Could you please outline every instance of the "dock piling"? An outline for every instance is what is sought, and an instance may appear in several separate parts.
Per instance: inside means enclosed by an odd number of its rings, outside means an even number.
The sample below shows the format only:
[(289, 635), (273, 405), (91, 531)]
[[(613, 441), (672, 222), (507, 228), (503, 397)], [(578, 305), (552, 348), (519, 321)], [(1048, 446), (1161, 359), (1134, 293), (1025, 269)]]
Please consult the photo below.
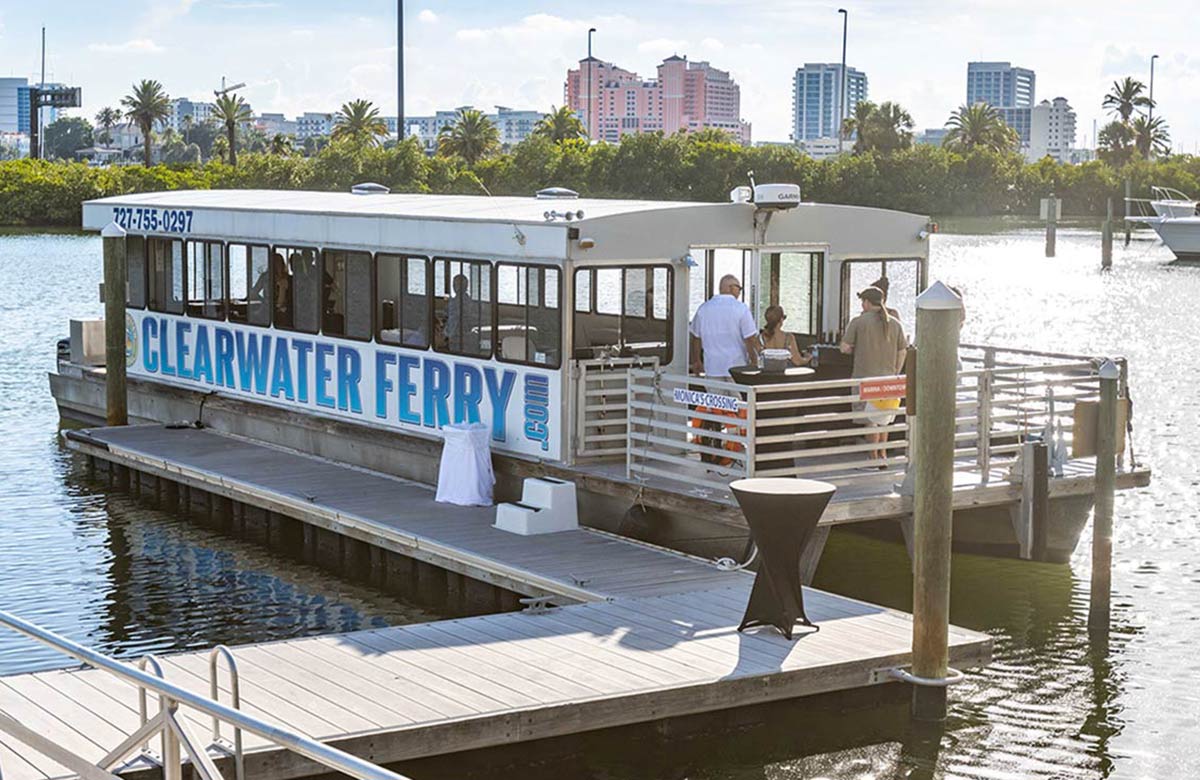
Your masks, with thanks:
[(128, 425), (126, 385), (126, 337), (125, 330), (126, 310), (126, 231), (114, 222), (110, 222), (101, 232), (103, 240), (103, 272), (104, 280), (105, 332), (106, 421), (109, 426)]
[[(920, 423), (916, 428), (914, 457), (915, 479), (913, 536), (914, 572), (912, 675), (917, 679), (929, 681), (946, 680), (949, 675), (948, 644), (950, 591), (952, 508), (958, 339), (962, 300), (942, 282), (936, 282), (917, 298), (917, 350), (916, 394), (920, 401)], [(946, 686), (916, 684), (913, 689), (912, 716), (922, 720), (943, 720), (946, 713)]]
[(1102, 260), (1101, 264), (1102, 270), (1110, 270), (1112, 265), (1113, 235), (1113, 202), (1110, 196), (1107, 201), (1107, 217), (1102, 228)]
[(1128, 177), (1124, 180), (1125, 203), (1124, 211), (1125, 217), (1125, 231), (1124, 244), (1127, 248), (1131, 242), (1131, 223), (1128, 218), (1130, 214), (1131, 181)]
[(1052, 258), (1056, 256), (1056, 238), (1059, 201), (1052, 192), (1049, 197), (1043, 200), (1045, 208), (1046, 229), (1045, 244), (1045, 257)]
[(1116, 454), (1119, 369), (1112, 361), (1106, 360), (1099, 370), (1100, 384), (1100, 401), (1098, 413), (1096, 443), (1095, 494), (1092, 551), (1092, 563), (1089, 614), (1089, 629), (1105, 632), (1109, 626), (1111, 589), (1112, 535)]

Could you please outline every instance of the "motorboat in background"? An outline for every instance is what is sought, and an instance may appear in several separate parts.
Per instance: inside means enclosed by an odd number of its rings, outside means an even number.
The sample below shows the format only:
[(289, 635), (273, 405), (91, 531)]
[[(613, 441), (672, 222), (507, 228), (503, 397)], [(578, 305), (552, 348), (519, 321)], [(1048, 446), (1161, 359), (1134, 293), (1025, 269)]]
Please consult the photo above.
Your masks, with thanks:
[(1180, 262), (1200, 264), (1200, 212), (1198, 208), (1198, 201), (1177, 190), (1170, 188), (1153, 186), (1151, 190), (1152, 199), (1127, 199), (1127, 220), (1151, 226)]

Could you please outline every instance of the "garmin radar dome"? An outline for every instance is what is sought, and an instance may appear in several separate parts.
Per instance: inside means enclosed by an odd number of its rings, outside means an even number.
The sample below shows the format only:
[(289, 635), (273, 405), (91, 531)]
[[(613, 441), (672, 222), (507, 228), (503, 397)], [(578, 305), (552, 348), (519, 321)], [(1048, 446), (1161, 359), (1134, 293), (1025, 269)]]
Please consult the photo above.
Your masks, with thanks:
[(774, 183), (753, 186), (753, 204), (760, 209), (773, 209), (780, 210), (796, 208), (801, 204), (801, 194), (799, 184)]

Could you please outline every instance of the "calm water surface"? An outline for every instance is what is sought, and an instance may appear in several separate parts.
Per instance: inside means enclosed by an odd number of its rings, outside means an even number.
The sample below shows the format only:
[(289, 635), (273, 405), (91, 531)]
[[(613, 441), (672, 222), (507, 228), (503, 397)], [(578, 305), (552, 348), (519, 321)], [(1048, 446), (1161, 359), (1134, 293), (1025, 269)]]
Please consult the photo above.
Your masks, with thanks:
[[(519, 769), (525, 777), (845, 778), (938, 777), (1003, 778), (1192, 778), (1200, 776), (1200, 523), (1200, 446), (1196, 434), (1200, 387), (1192, 372), (1200, 323), (1200, 269), (1168, 268), (1169, 252), (1144, 238), (1116, 251), (1114, 272), (1101, 275), (1096, 231), (1061, 229), (1057, 259), (1044, 259), (1040, 233), (991, 225), (972, 235), (935, 235), (932, 276), (962, 287), (968, 303), (967, 339), (1021, 347), (1126, 355), (1131, 360), (1136, 456), (1156, 469), (1152, 487), (1117, 495), (1113, 628), (1107, 647), (1090, 643), (1086, 628), (1089, 537), (1068, 567), (957, 556), (954, 562), (953, 620), (995, 637), (995, 660), (953, 691), (952, 715), (944, 734), (929, 737), (910, 730), (902, 701), (838, 714), (783, 708), (774, 722), (669, 744), (602, 735), (585, 737), (570, 756)], [(99, 241), (83, 236), (0, 234), (0, 605), (97, 648), (124, 656), (409, 622), (436, 617), (419, 608), (107, 493), (84, 479), (80, 467), (57, 443), (58, 419), (45, 382), (69, 316), (98, 315)], [(818, 573), (817, 585), (907, 610), (912, 583), (903, 547), (835, 534)], [(62, 665), (62, 659), (0, 633), (0, 674)], [(453, 776), (465, 766), (413, 767), (430, 778)], [(485, 766), (468, 774), (513, 776)]]

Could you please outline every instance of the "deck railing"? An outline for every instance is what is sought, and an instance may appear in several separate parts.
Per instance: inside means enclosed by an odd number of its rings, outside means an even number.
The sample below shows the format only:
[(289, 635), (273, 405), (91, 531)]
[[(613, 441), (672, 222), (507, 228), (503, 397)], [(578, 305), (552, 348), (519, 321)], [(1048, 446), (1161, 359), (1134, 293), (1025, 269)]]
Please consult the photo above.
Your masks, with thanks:
[(624, 456), (628, 437), (628, 371), (632, 369), (656, 370), (659, 362), (655, 357), (637, 358), (580, 359), (573, 363), (576, 393), (575, 404), (576, 414), (573, 441), (573, 451), (576, 459), (591, 459)]
[[(828, 380), (754, 386), (646, 370), (629, 370), (627, 472), (632, 479), (663, 478), (711, 489), (743, 476), (782, 476), (821, 479), (841, 485), (902, 479), (909, 461), (912, 419), (907, 416), (903, 376)], [(1082, 356), (962, 345), (956, 418), (955, 470), (972, 473), (984, 484), (1009, 465), (1030, 438), (1045, 440), (1060, 461), (1068, 455), (1074, 433), (1075, 405), (1099, 400), (1098, 361)], [(863, 399), (863, 394), (903, 399), (891, 424), (864, 428), (865, 421), (880, 411)], [(864, 441), (865, 431), (888, 434), (883, 444)], [(873, 460), (871, 450), (882, 450), (885, 457)]]
[[(78, 755), (55, 740), (52, 734), (43, 733), (0, 710), (0, 733), (5, 733), (69, 770), (83, 780), (122, 780), (116, 773), (131, 755), (145, 755), (147, 741), (156, 735), (161, 735), (162, 755), (152, 761), (161, 766), (164, 780), (182, 780), (184, 756), (189, 759), (193, 774), (202, 780), (223, 780), (207, 746), (197, 737), (179, 712), (183, 706), (213, 719), (214, 745), (222, 754), (231, 752), (220, 742), (219, 723), (229, 724), (239, 736), (242, 731), (257, 735), (272, 744), (314, 761), (314, 775), (318, 766), (361, 780), (407, 780), (403, 776), (325, 744), (287, 730), (174, 684), (163, 678), (157, 661), (150, 660), (159, 675), (144, 671), (144, 663), (136, 666), (120, 662), (7, 612), (0, 611), (0, 624), (91, 667), (129, 684), (138, 692), (142, 713), (141, 726), (99, 760)], [(159, 696), (159, 712), (149, 717), (145, 705), (146, 692)], [(236, 755), (236, 771), (240, 780), (242, 771), (240, 755)], [(234, 743), (240, 750), (240, 735)]]

